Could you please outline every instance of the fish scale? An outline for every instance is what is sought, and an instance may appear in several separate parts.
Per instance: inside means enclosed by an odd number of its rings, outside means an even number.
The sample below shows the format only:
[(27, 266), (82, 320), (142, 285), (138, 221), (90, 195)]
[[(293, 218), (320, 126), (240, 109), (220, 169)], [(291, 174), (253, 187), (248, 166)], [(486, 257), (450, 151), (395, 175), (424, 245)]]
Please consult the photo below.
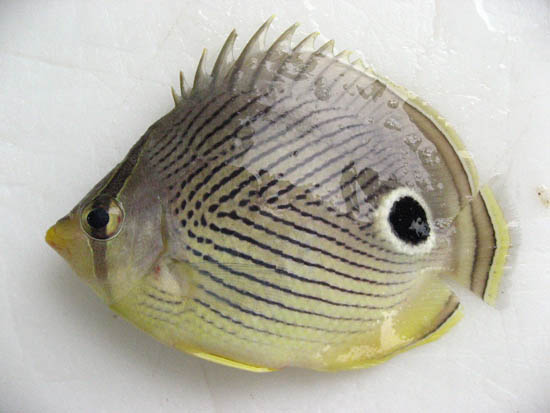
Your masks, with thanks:
[(450, 275), (491, 304), (495, 299), (509, 244), (507, 225), (489, 188), (478, 184), (475, 168), (454, 131), (422, 100), (367, 68), (359, 59), (350, 63), (348, 50), (335, 55), (332, 40), (315, 49), (316, 32), (291, 47), (296, 25), (290, 27), (269, 46), (264, 41), (271, 18), (253, 36), (237, 59), (231, 58), (237, 32), (232, 31), (208, 74), (205, 51), (200, 58), (191, 90), (180, 75), (180, 94), (173, 92), (175, 108), (150, 127), (125, 158), (69, 213), (48, 231), (47, 240), (112, 309), (164, 343), (208, 360), (252, 371), (268, 371), (288, 366), (330, 370), (370, 367), (412, 347), (436, 339), (459, 320), (461, 313), (457, 297), (440, 279), (440, 275)]

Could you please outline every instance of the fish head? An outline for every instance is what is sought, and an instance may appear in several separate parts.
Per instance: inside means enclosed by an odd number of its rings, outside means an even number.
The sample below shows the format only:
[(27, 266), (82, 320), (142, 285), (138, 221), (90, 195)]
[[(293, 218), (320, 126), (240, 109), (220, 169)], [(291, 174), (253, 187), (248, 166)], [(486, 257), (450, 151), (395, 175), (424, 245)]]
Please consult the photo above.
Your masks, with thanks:
[(91, 286), (94, 291), (110, 305), (125, 297), (136, 285), (139, 280), (149, 273), (159, 255), (163, 249), (162, 220), (162, 208), (154, 188), (149, 185), (145, 168), (136, 160), (131, 151), (127, 158), (94, 187), (74, 208), (47, 231), (45, 239), (48, 244), (67, 261), (78, 276)]

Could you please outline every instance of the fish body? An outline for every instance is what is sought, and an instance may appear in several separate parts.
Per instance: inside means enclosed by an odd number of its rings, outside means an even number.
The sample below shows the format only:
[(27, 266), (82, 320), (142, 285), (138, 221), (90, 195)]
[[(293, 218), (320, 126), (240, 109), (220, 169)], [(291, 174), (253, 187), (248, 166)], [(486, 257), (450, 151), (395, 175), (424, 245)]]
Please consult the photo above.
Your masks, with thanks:
[(233, 31), (223, 47), (210, 74), (205, 73), (203, 53), (191, 91), (181, 82), (181, 95), (174, 94), (175, 108), (148, 129), (126, 156), (70, 213), (49, 230), (46, 239), (113, 310), (166, 344), (216, 362), (253, 371), (266, 371), (294, 366), (323, 370), (360, 368), (377, 364), (404, 350), (439, 337), (461, 317), (458, 299), (439, 277), (447, 273), (488, 302), (494, 303), (509, 244), (506, 224), (489, 188), (478, 185), (475, 169), (458, 138), (439, 115), (412, 94), (373, 73), (358, 61), (350, 63), (347, 51), (334, 56), (332, 41), (319, 48), (313, 47), (314, 33), (291, 48), (293, 25), (267, 48), (263, 39), (271, 18), (259, 29), (236, 60), (230, 57), (236, 35)]

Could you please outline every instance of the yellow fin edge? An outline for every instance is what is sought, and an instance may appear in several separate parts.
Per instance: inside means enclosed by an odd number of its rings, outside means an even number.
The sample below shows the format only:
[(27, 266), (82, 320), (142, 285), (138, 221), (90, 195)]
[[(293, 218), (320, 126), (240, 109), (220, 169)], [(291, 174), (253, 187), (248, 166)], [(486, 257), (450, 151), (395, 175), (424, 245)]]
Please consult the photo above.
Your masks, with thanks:
[(488, 278), (486, 287), (483, 298), (485, 302), (491, 305), (495, 304), (499, 291), (499, 286), (505, 267), (507, 257), (509, 253), (510, 245), (510, 236), (507, 224), (502, 211), (496, 200), (492, 190), (487, 186), (483, 186), (480, 191), (483, 198), (495, 231), (496, 247)]
[(176, 348), (199, 358), (207, 360), (215, 363), (234, 368), (251, 372), (258, 373), (263, 373), (267, 372), (278, 371), (275, 369), (259, 366), (244, 363), (229, 359), (228, 358), (213, 354), (204, 352), (193, 348), (188, 347), (180, 343), (173, 346)]
[(211, 354), (200, 352), (191, 352), (190, 354), (200, 358), (226, 366), (236, 368), (247, 371), (257, 373), (262, 373), (275, 371), (278, 369), (272, 369), (265, 367), (256, 366), (242, 363), (219, 356)]

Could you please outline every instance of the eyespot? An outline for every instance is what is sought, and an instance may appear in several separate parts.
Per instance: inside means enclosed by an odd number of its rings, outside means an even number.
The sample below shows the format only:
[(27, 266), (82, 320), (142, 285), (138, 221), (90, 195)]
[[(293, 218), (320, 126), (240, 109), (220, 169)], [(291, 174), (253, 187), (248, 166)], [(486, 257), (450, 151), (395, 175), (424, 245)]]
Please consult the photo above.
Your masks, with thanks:
[(120, 231), (124, 218), (124, 213), (121, 206), (116, 199), (105, 196), (101, 196), (90, 202), (82, 211), (81, 216), (81, 225), (84, 231), (92, 238), (98, 240), (108, 240), (114, 238)]
[(407, 195), (400, 198), (395, 201), (392, 206), (388, 218), (389, 222), (395, 236), (403, 241), (412, 245), (417, 245), (427, 240), (431, 231), (430, 226), (427, 220), (426, 212), (420, 203), (412, 197)]
[(421, 196), (410, 188), (402, 187), (394, 190), (385, 196), (379, 205), (376, 215), (376, 219), (378, 228), (383, 237), (392, 244), (395, 249), (406, 254), (420, 254), (429, 252), (435, 244), (435, 234), (432, 228), (432, 222), (431, 212)]

